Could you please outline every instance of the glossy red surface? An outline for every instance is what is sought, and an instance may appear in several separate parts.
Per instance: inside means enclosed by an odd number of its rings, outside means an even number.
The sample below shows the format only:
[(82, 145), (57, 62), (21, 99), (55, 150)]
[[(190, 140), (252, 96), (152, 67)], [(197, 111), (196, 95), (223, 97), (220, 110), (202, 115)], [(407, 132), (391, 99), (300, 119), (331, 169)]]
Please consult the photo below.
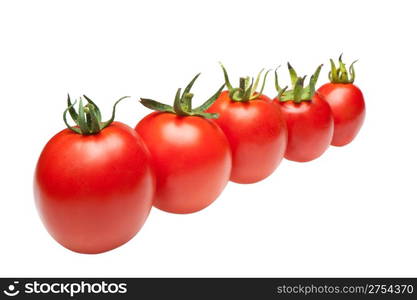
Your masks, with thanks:
[(287, 135), (285, 123), (281, 115), (279, 108), (273, 104), (271, 99), (262, 94), (259, 99), (243, 102), (231, 101), (228, 91), (224, 91), (208, 110), (208, 112), (219, 113), (220, 117), (214, 120), (222, 129), (227, 137), (231, 146), (233, 161), (231, 180), (238, 183), (253, 183), (261, 180), (267, 177), (277, 168), (283, 157), (285, 152), (287, 141)]
[(348, 144), (355, 138), (362, 126), (365, 118), (366, 109), (365, 108), (365, 102), (361, 90), (353, 84), (333, 83), (328, 83), (320, 87), (317, 92), (329, 103), (332, 110), (334, 121), (334, 135), (331, 144), (335, 146), (342, 146)]
[(220, 194), (226, 185), (230, 177), (231, 165), (231, 156), (229, 144), (221, 129), (212, 121), (196, 116), (188, 116), (184, 117), (169, 113), (153, 112), (137, 123), (136, 130), (143, 139), (150, 151), (156, 177), (157, 185), (154, 201), (154, 206), (162, 210), (175, 213), (190, 213), (198, 211), (210, 205)]
[(281, 102), (276, 98), (273, 102), (279, 106), (287, 125), (288, 135), (288, 142), (285, 157), (289, 160), (301, 162), (310, 161), (317, 158), (322, 155), (329, 146), (333, 135), (333, 120), (330, 106), (316, 94), (311, 101), (303, 101), (299, 103), (292, 101)]
[(47, 144), (41, 154), (36, 168), (34, 184), (36, 204), (44, 224), (54, 239), (67, 248), (74, 251), (84, 253), (98, 253), (110, 250), (121, 245), (129, 240), (137, 233), (144, 223), (150, 211), (155, 186), (153, 173), (150, 166), (149, 155), (148, 151), (138, 135), (133, 129), (119, 122), (115, 122), (98, 134), (84, 136), (65, 129), (53, 137)]

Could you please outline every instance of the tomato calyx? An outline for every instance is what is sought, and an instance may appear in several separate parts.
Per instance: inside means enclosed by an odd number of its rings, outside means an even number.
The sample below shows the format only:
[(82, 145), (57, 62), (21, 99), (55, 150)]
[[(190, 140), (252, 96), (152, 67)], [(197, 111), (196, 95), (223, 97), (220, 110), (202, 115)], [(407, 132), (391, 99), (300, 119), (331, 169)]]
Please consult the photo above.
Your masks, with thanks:
[(175, 98), (173, 106), (168, 105), (151, 99), (145, 98), (140, 98), (140, 103), (146, 107), (155, 111), (171, 113), (176, 114), (180, 116), (197, 116), (209, 119), (214, 119), (220, 116), (216, 113), (209, 113), (205, 112), (214, 102), (219, 96), (225, 85), (224, 83), (217, 92), (201, 105), (195, 108), (192, 108), (192, 99), (194, 95), (190, 92), (192, 87), (197, 79), (201, 73), (198, 73), (185, 88), (181, 95), (181, 88), (178, 89)]
[(318, 66), (315, 72), (310, 78), (309, 85), (304, 87), (306, 76), (300, 78), (290, 63), (287, 63), (288, 69), (290, 74), (292, 89), (288, 91), (288, 86), (281, 88), (278, 82), (278, 77), (277, 70), (279, 67), (275, 70), (275, 87), (278, 92), (277, 100), (278, 98), (280, 102), (292, 101), (296, 103), (300, 103), (303, 101), (311, 101), (315, 93), (315, 86), (317, 82), (321, 69), (323, 65)]
[[(102, 122), (102, 118), (100, 110), (98, 106), (89, 98), (85, 95), (82, 96), (88, 102), (84, 107), (82, 98), (81, 96), (79, 100), (78, 113), (74, 107), (78, 100), (75, 100), (73, 104), (68, 93), (67, 102), (67, 108), (63, 114), (63, 118), (64, 122), (69, 129), (74, 132), (78, 134), (85, 135), (92, 135), (100, 133), (103, 129), (109, 126), (114, 120), (116, 111), (116, 107), (118, 103), (124, 99), (128, 98), (129, 96), (123, 97), (116, 101), (113, 107), (112, 116), (108, 121)], [(70, 125), (67, 120), (67, 113), (69, 113), (72, 119), (76, 123), (76, 127)]]
[(328, 75), (329, 79), (331, 83), (338, 83), (351, 84), (354, 82), (355, 78), (355, 74), (354, 65), (358, 60), (353, 61), (349, 68), (349, 72), (347, 69), (345, 64), (343, 63), (342, 58), (343, 52), (339, 57), (339, 67), (337, 68), (332, 58), (331, 60), (330, 58), (331, 70)]
[(223, 71), (226, 86), (229, 92), (229, 96), (231, 100), (235, 101), (242, 102), (253, 100), (258, 98), (262, 94), (265, 84), (267, 76), (270, 71), (269, 69), (264, 75), (262, 84), (261, 88), (259, 92), (256, 91), (259, 84), (260, 78), (264, 70), (263, 68), (258, 74), (254, 82), (254, 77), (241, 77), (239, 81), (239, 88), (234, 88), (231, 84), (226, 70), (222, 63), (219, 63)]

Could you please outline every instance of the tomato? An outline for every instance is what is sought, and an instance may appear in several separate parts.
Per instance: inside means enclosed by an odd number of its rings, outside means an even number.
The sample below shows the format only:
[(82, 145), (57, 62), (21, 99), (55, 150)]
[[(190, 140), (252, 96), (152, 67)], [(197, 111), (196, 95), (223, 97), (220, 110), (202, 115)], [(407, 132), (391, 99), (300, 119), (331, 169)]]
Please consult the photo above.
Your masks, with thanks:
[(309, 87), (305, 88), (303, 87), (305, 77), (303, 78), (298, 77), (294, 69), (288, 64), (293, 85), (293, 90), (284, 90), (279, 87), (276, 75), (276, 87), (280, 93), (279, 97), (275, 98), (274, 102), (280, 107), (287, 125), (288, 135), (288, 143), (285, 155), (286, 159), (299, 162), (306, 162), (317, 158), (322, 155), (329, 146), (333, 135), (333, 119), (331, 110), (329, 104), (325, 101), (316, 93), (314, 87), (320, 73), (321, 67), (320, 65), (315, 73), (311, 78)]
[(252, 183), (257, 182), (269, 176), (278, 166), (283, 158), (285, 152), (287, 141), (287, 135), (285, 123), (279, 108), (273, 104), (271, 99), (262, 94), (263, 86), (260, 93), (255, 92), (257, 83), (259, 80), (259, 75), (254, 85), (248, 85), (248, 79), (241, 79), (241, 84), (240, 88), (234, 89), (231, 85), (228, 78), (226, 70), (222, 66), (229, 91), (222, 92), (219, 97), (207, 111), (213, 113), (219, 113), (219, 118), (214, 120), (221, 128), (227, 137), (231, 146), (233, 163), (231, 177), (231, 181), (238, 183)]
[(231, 180), (238, 183), (252, 183), (257, 182), (269, 176), (277, 168), (283, 157), (286, 149), (287, 137), (285, 125), (280, 110), (264, 95), (262, 100), (258, 99), (242, 102), (231, 100), (229, 91), (224, 91), (207, 112), (217, 112), (221, 115), (215, 122), (221, 127), (228, 139), (232, 150), (233, 164), (231, 176)]
[(202, 111), (215, 100), (220, 90), (200, 108), (191, 109), (191, 100), (192, 94), (189, 93), (192, 85), (198, 76), (198, 74), (185, 90), (181, 97), (179, 88), (173, 107), (148, 99), (141, 99), (141, 103), (148, 107), (157, 111), (150, 114), (140, 121), (135, 128), (149, 149), (156, 176), (156, 193), (154, 199), (154, 206), (167, 212), (183, 214), (196, 212), (210, 205), (220, 194), (229, 180), (231, 168), (231, 156), (229, 144), (221, 129), (210, 119), (217, 116), (213, 114), (208, 114)]
[(287, 125), (288, 135), (288, 141), (285, 158), (292, 161), (305, 162), (310, 161), (322, 155), (328, 147), (332, 138), (333, 128), (333, 121), (330, 108), (328, 104), (315, 93), (310, 102), (303, 101), (299, 103), (292, 101), (288, 101), (282, 102), (277, 99), (273, 100), (279, 104)]
[(350, 143), (356, 136), (362, 127), (365, 117), (366, 110), (364, 98), (362, 92), (357, 86), (353, 84), (355, 78), (355, 74), (353, 64), (351, 65), (349, 70), (351, 78), (349, 79), (346, 68), (340, 56), (339, 60), (340, 66), (337, 70), (334, 63), (331, 59), (332, 70), (330, 73), (330, 78), (331, 82), (325, 84), (316, 91), (329, 103), (333, 114), (334, 122), (334, 133), (331, 144), (335, 146), (343, 146)]
[[(122, 123), (112, 121), (114, 114), (110, 122), (85, 123), (76, 118), (79, 127), (70, 127), (60, 132), (49, 141), (40, 155), (35, 172), (34, 188), (37, 207), (44, 225), (55, 240), (68, 249), (81, 253), (99, 253), (113, 249), (129, 241), (140, 229), (144, 223), (152, 206), (155, 184), (148, 151), (139, 136), (133, 129)], [(91, 110), (86, 113), (87, 119), (98, 117), (99, 111), (90, 103), (83, 109), (81, 101), (79, 115), (82, 119), (86, 110)], [(70, 104), (71, 116), (75, 114)]]

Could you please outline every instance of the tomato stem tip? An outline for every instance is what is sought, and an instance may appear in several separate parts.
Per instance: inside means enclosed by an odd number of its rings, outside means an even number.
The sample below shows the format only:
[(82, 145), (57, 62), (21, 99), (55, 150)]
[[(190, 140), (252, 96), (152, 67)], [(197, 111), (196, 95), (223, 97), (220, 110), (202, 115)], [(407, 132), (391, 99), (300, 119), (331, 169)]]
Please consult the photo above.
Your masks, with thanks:
[[(90, 98), (85, 95), (79, 98), (78, 113), (74, 107), (77, 102), (77, 99), (72, 104), (70, 96), (68, 93), (67, 98), (67, 107), (63, 114), (63, 118), (64, 122), (69, 129), (74, 132), (78, 134), (86, 135), (90, 135), (97, 134), (110, 125), (115, 119), (116, 107), (119, 102), (129, 97), (130, 96), (125, 96), (116, 101), (114, 105), (111, 117), (108, 121), (102, 122), (102, 118), (101, 113), (99, 108)], [(72, 126), (68, 123), (67, 118), (67, 113), (69, 113), (72, 119), (77, 126)], [(83, 103), (83, 98), (88, 102), (84, 107)]]
[(289, 101), (293, 101), (296, 103), (300, 103), (303, 101), (311, 101), (311, 100), (315, 93), (315, 87), (319, 77), (321, 69), (323, 64), (319, 65), (314, 73), (310, 78), (308, 86), (304, 87), (306, 76), (300, 77), (297, 74), (297, 73), (288, 61), (287, 66), (290, 74), (292, 89), (289, 90), (287, 85), (285, 88), (281, 88), (278, 81), (278, 74), (277, 72), (278, 68), (275, 69), (275, 87), (278, 93), (277, 98), (282, 102)]
[(153, 110), (163, 112), (176, 114), (180, 116), (197, 116), (209, 119), (218, 118), (219, 115), (215, 113), (209, 113), (205, 112), (214, 102), (219, 96), (226, 84), (226, 83), (221, 86), (212, 96), (201, 105), (195, 108), (192, 108), (192, 99), (194, 96), (194, 94), (190, 92), (195, 82), (201, 73), (198, 73), (190, 82), (185, 88), (183, 93), (181, 88), (177, 89), (176, 96), (175, 94), (174, 102), (172, 106), (162, 103), (158, 101), (146, 98), (140, 98), (140, 103), (146, 107)]
[(226, 86), (229, 92), (229, 97), (234, 101), (244, 102), (256, 99), (261, 95), (265, 87), (266, 79), (268, 75), (271, 70), (269, 70), (264, 74), (262, 83), (261, 88), (259, 92), (256, 91), (258, 87), (264, 69), (261, 69), (256, 78), (250, 77), (239, 77), (239, 87), (235, 88), (231, 85), (228, 74), (224, 65), (220, 63), (223, 73)]
[(334, 59), (330, 59), (330, 63), (331, 69), (329, 72), (328, 76), (331, 83), (337, 83), (352, 84), (354, 81), (356, 76), (355, 72), (354, 65), (358, 60), (353, 61), (350, 66), (348, 70), (342, 59), (343, 53), (341, 53), (338, 59), (339, 67), (336, 67), (336, 65), (333, 60)]

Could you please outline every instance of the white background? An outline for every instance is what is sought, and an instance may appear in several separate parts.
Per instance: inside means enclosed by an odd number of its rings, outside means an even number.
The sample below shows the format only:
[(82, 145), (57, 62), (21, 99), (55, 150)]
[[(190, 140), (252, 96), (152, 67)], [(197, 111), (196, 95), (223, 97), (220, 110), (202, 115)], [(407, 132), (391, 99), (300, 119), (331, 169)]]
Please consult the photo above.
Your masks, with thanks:
[[(190, 1), (1, 1), (0, 3), (0, 106), (1, 122), (0, 172), (0, 276), (413, 276), (417, 276), (416, 133), (417, 129), (416, 68), (415, 1)], [(343, 148), (330, 148), (321, 158), (309, 163), (283, 162), (274, 174), (262, 182), (251, 185), (229, 184), (219, 199), (204, 211), (189, 215), (174, 215), (153, 209), (142, 231), (126, 245), (102, 255), (82, 255), (66, 250), (50, 237), (41, 223), (35, 208), (32, 192), (33, 171), (39, 154), (46, 142), (65, 126), (61, 119), (67, 92), (75, 97), (85, 93), (97, 101), (108, 117), (114, 100), (126, 94), (134, 97), (118, 107), (117, 119), (133, 126), (149, 111), (136, 102), (140, 95), (171, 103), (177, 87), (183, 87), (197, 72), (203, 72), (194, 89), (196, 101), (203, 101), (219, 87), (223, 80), (218, 61), (223, 61), (236, 85), (239, 76), (256, 74), (261, 67), (273, 68), (290, 60), (301, 74), (312, 74), (319, 63), (326, 63), (319, 84), (325, 83), (329, 57), (336, 58), (343, 50), (347, 63), (357, 58), (357, 82), (366, 96), (367, 115), (363, 129), (353, 143)], [(266, 95), (275, 96), (272, 80), (268, 80)], [(281, 68), (282, 83), (288, 82), (287, 70)]]

